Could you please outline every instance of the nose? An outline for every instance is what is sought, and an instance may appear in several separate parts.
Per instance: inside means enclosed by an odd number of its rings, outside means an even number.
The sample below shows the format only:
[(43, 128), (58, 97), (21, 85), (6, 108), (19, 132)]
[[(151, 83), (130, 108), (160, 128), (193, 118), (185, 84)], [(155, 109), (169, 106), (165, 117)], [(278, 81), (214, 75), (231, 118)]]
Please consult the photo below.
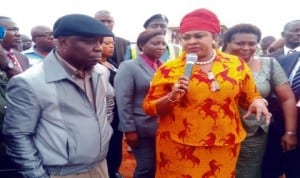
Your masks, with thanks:
[(103, 50), (101, 43), (96, 43), (93, 49), (98, 52), (102, 52), (102, 48)]

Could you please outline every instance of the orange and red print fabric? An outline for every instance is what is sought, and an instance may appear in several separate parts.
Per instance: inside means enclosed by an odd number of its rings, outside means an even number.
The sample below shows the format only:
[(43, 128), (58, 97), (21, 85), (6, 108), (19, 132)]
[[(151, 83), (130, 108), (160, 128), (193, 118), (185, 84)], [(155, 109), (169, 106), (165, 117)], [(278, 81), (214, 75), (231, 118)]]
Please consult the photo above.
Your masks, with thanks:
[[(223, 176), (217, 175), (215, 177), (228, 177), (234, 170), (234, 168), (239, 150), (239, 143), (245, 138), (246, 133), (242, 127), (238, 106), (248, 107), (252, 101), (260, 96), (257, 90), (250, 70), (246, 63), (235, 56), (229, 55), (218, 51), (216, 58), (213, 63), (211, 71), (214, 75), (216, 81), (221, 89), (218, 91), (211, 90), (211, 81), (206, 72), (202, 71), (198, 65), (194, 66), (189, 84), (189, 88), (182, 100), (176, 104), (171, 112), (165, 115), (159, 117), (159, 125), (157, 137), (157, 171), (162, 173), (164, 178), (169, 177), (162, 170), (171, 166), (171, 162), (184, 166), (194, 161), (189, 167), (195, 168), (197, 175), (191, 177), (201, 177), (205, 178), (204, 173), (210, 169), (210, 165), (219, 165), (216, 172), (218, 172)], [(148, 93), (144, 101), (144, 108), (147, 114), (156, 115), (156, 101), (170, 92), (173, 85), (184, 72), (185, 66), (185, 52), (181, 56), (164, 64), (155, 74)], [(173, 177), (185, 177), (179, 173), (183, 170), (174, 169), (168, 170), (174, 172)], [(227, 165), (231, 168), (223, 173), (221, 171)], [(164, 163), (164, 158), (169, 160)], [(193, 161), (189, 160), (183, 161), (186, 159), (193, 159)], [(199, 169), (195, 167), (200, 165)], [(192, 153), (185, 153), (193, 151)]]

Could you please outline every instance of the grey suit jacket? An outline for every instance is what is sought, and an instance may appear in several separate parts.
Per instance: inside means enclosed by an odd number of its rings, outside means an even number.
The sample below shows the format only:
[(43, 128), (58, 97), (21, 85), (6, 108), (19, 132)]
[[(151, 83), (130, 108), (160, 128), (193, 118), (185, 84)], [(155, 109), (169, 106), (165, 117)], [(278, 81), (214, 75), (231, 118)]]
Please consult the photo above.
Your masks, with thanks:
[[(14, 162), (18, 164), (21, 168), (21, 173), (26, 177), (38, 177), (46, 174), (46, 169), (52, 175), (65, 175), (78, 173), (87, 171), (93, 167), (106, 157), (109, 141), (112, 134), (112, 129), (108, 120), (108, 116), (112, 116), (113, 105), (108, 109), (109, 103), (113, 102), (113, 91), (111, 86), (108, 81), (108, 70), (101, 65), (97, 65), (92, 73), (92, 82), (95, 99), (96, 110), (90, 103), (84, 91), (73, 82), (73, 78), (67, 73), (56, 58), (53, 51), (45, 58), (44, 63), (40, 63), (30, 68), (24, 72), (12, 78), (7, 85), (7, 94), (8, 108), (5, 117), (3, 127), (3, 132), (7, 145), (7, 152)], [(52, 172), (52, 167), (61, 168), (56, 172)]]
[(123, 132), (137, 131), (139, 137), (150, 138), (154, 138), (156, 134), (157, 124), (157, 117), (150, 116), (145, 113), (143, 109), (143, 101), (148, 91), (154, 72), (142, 58), (138, 57), (137, 59), (125, 61), (121, 63), (117, 72), (114, 83), (116, 100), (118, 107), (119, 118), (120, 120), (119, 126), (119, 130)]

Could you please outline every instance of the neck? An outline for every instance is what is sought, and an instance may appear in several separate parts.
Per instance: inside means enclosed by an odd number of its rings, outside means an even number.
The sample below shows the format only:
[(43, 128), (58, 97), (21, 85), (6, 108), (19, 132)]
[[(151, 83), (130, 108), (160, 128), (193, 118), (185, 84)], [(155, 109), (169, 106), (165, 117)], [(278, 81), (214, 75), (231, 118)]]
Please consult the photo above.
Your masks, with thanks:
[(216, 52), (217, 51), (213, 50), (212, 49), (211, 54), (208, 59), (204, 60), (199, 60), (199, 58), (197, 63), (196, 61), (196, 64), (203, 65), (209, 64), (212, 63), (216, 56)]

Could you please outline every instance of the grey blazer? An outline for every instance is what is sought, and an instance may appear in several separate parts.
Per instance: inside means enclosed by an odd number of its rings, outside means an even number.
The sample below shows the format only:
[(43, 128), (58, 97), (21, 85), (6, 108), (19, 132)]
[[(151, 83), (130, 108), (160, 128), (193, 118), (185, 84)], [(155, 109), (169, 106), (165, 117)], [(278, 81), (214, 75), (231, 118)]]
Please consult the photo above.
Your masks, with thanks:
[(135, 59), (122, 62), (119, 67), (117, 73), (115, 77), (114, 84), (116, 100), (118, 107), (119, 118), (120, 120), (119, 126), (119, 130), (123, 132), (137, 131), (139, 137), (150, 138), (154, 138), (156, 134), (157, 124), (157, 117), (150, 116), (145, 113), (143, 109), (143, 101), (147, 93), (150, 86), (150, 83), (154, 74), (154, 70), (150, 68), (146, 62), (141, 58), (139, 57)]
[(58, 61), (52, 51), (45, 59), (43, 63), (38, 64), (11, 79), (8, 84), (6, 98), (7, 96), (8, 106), (3, 125), (3, 132), (7, 145), (7, 152), (14, 162), (20, 166), (24, 177), (40, 177), (48, 172), (51, 175), (65, 175), (78, 173), (87, 171), (106, 158), (109, 142), (112, 132), (108, 117), (112, 116), (113, 102), (113, 91), (111, 86), (108, 81), (109, 71), (98, 63), (92, 73), (92, 80), (96, 109), (90, 104), (84, 91), (74, 83), (72, 78), (64, 69)]

